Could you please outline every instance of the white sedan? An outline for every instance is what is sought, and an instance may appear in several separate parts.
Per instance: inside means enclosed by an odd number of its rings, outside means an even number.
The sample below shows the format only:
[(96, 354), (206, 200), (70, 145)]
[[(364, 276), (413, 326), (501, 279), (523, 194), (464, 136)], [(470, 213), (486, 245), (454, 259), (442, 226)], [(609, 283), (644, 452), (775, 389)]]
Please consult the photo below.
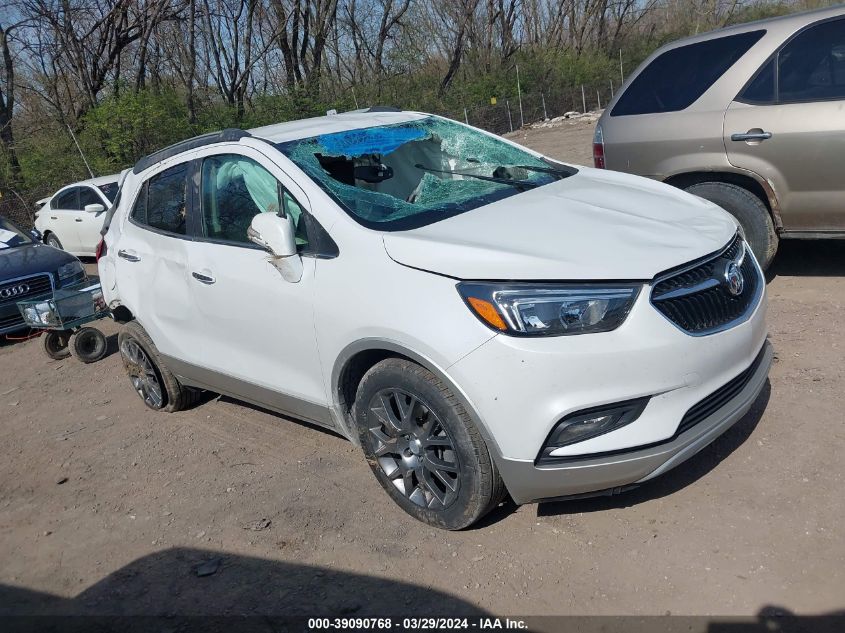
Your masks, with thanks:
[(111, 204), (117, 192), (119, 175), (115, 174), (82, 181), (64, 187), (55, 193), (36, 213), (35, 228), (41, 232), (45, 243), (78, 256), (94, 256), (107, 210)]

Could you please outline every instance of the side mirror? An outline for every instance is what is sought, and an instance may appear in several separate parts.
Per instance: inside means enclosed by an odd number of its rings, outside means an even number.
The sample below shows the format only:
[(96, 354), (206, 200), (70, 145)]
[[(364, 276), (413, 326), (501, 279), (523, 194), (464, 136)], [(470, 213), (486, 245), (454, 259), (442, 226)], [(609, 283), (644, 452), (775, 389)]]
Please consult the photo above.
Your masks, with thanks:
[(292, 218), (289, 214), (283, 218), (271, 211), (254, 216), (247, 231), (249, 240), (265, 249), (273, 256), (270, 261), (281, 273), (286, 281), (296, 283), (302, 278), (302, 260), (297, 251), (295, 236), (295, 226)]
[(98, 203), (91, 204), (85, 205), (84, 210), (85, 212), (93, 214), (97, 214), (105, 211), (105, 205)]
[(40, 230), (34, 228), (29, 231), (31, 237), (37, 242), (41, 242), (43, 239), (43, 235)]

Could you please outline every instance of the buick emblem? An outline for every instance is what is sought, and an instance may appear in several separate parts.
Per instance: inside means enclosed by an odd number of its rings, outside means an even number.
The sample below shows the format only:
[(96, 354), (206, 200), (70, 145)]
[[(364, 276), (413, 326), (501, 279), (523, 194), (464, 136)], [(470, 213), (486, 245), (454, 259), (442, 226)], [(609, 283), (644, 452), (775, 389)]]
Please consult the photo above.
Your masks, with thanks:
[(23, 296), (30, 292), (30, 288), (28, 284), (23, 283), (17, 285), (4, 288), (0, 291), (0, 298), (7, 299)]
[(724, 281), (728, 291), (733, 296), (738, 296), (743, 293), (744, 285), (744, 278), (740, 269), (736, 262), (732, 261), (726, 265), (724, 276)]

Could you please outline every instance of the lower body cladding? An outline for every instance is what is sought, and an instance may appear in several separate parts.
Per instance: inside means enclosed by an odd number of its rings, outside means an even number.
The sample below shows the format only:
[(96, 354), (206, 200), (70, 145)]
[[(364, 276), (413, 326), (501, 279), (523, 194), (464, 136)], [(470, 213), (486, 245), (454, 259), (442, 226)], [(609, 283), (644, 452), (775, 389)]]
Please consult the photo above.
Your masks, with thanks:
[[(766, 301), (764, 296), (746, 321), (713, 335), (697, 337), (681, 332), (659, 314), (642, 294), (625, 323), (615, 331), (596, 335), (531, 339), (498, 336), (447, 369), (452, 380), (459, 386), (481, 425), (495, 462), (512, 498), (518, 503), (615, 493), (656, 477), (687, 460), (716, 439), (747, 413), (765, 386), (773, 355), (765, 324)], [(559, 423), (586, 410), (599, 413), (633, 402), (638, 404), (634, 419), (603, 434), (554, 448), (548, 445)]]

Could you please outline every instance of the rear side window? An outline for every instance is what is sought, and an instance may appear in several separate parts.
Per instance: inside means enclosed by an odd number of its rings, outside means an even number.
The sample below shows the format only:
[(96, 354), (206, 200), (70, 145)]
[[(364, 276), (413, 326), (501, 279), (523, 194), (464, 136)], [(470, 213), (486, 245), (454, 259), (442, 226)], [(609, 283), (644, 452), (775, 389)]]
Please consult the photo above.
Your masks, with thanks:
[(102, 199), (89, 187), (81, 187), (80, 190), (80, 206), (83, 210), (86, 205), (93, 204), (98, 204), (102, 205), (103, 203)]
[(704, 41), (680, 47), (664, 52), (651, 62), (634, 80), (621, 96), (611, 111), (611, 116), (619, 116), (680, 111), (691, 105), (766, 33), (763, 29)]
[(845, 20), (839, 19), (820, 23), (808, 28), (795, 37), (780, 49), (759, 71), (738, 97), (741, 101), (754, 104), (789, 103), (845, 99)]
[(129, 217), (137, 223), (160, 230), (181, 235), (186, 235), (186, 186), (187, 164), (183, 163), (157, 174), (144, 183)]
[(751, 103), (770, 103), (776, 99), (775, 88), (775, 58), (768, 61), (761, 69), (756, 76), (742, 93), (739, 98), (743, 101)]
[(80, 210), (78, 192), (80, 191), (75, 187), (61, 193), (52, 199), (50, 206), (52, 209), (71, 210)]

